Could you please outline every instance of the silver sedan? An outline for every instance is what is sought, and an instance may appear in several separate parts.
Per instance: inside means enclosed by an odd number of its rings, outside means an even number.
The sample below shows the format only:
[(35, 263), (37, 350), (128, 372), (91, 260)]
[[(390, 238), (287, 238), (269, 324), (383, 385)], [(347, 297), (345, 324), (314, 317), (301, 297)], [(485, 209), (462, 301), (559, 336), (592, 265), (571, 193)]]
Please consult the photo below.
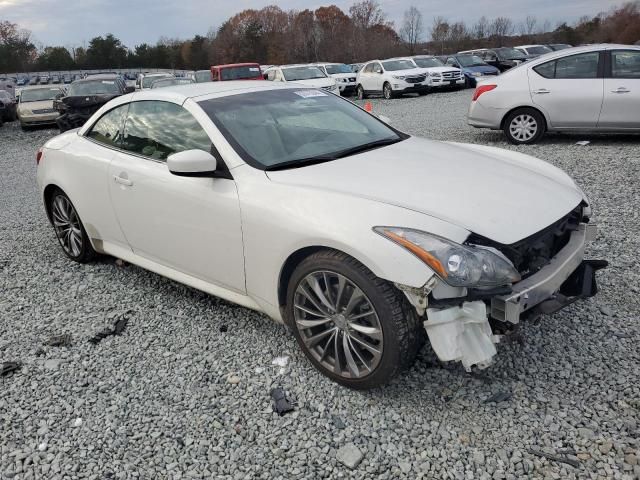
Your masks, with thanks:
[(640, 132), (640, 47), (625, 45), (592, 45), (567, 49), (543, 55), (508, 71), (498, 77), (480, 83), (474, 93), (468, 114), (468, 123), (475, 127), (503, 130), (508, 140), (515, 144), (534, 144), (548, 131)]

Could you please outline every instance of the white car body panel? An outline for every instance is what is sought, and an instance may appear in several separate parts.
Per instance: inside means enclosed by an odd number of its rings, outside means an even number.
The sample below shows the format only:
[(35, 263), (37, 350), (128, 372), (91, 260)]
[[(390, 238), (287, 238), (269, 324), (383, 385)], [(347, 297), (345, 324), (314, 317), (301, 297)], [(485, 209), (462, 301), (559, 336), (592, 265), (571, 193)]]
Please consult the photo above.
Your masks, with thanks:
[(640, 129), (640, 78), (605, 78), (603, 88), (604, 93), (602, 107), (598, 123), (598, 127), (602, 129)]
[[(411, 77), (422, 76), (426, 74), (426, 69), (419, 68), (391, 71), (384, 70), (382, 63), (384, 61), (374, 61), (366, 63), (358, 72), (356, 83), (362, 86), (366, 92), (378, 93), (383, 91), (383, 87), (385, 83), (389, 83), (394, 91), (401, 91), (412, 88), (429, 85), (429, 80), (428, 76), (421, 83), (410, 83), (394, 77)], [(377, 63), (381, 65), (383, 69), (383, 73), (367, 72), (363, 70), (371, 63)]]

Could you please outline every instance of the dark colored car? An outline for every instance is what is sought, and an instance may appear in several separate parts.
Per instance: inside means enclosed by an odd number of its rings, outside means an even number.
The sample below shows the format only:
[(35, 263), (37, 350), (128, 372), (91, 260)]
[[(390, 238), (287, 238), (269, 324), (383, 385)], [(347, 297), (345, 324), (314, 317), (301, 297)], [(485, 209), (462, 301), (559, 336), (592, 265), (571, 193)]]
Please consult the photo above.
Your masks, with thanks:
[(18, 77), (16, 84), (18, 86), (25, 86), (29, 84), (30, 78), (27, 76), (22, 76)]
[(445, 58), (445, 64), (461, 69), (465, 76), (466, 84), (467, 87), (475, 87), (478, 80), (488, 76), (494, 76), (500, 73), (499, 69), (485, 62), (477, 55), (464, 54), (460, 55), (451, 55)]
[(488, 64), (495, 67), (502, 72), (507, 70), (527, 61), (531, 58), (514, 48), (506, 47), (500, 47), (498, 48), (486, 49), (458, 52), (458, 54), (475, 54)]
[(212, 66), (211, 71), (212, 81), (250, 80), (263, 80), (263, 76), (259, 63), (239, 63), (237, 64), (231, 64)]
[(121, 76), (112, 74), (92, 75), (84, 79), (72, 82), (68, 89), (66, 96), (54, 102), (54, 107), (60, 114), (56, 122), (61, 132), (80, 127), (103, 105), (114, 98), (134, 91), (135, 87), (127, 87)]
[(6, 122), (11, 122), (16, 120), (17, 116), (17, 110), (15, 98), (12, 94), (4, 90), (0, 90), (0, 117), (2, 117), (2, 120)]

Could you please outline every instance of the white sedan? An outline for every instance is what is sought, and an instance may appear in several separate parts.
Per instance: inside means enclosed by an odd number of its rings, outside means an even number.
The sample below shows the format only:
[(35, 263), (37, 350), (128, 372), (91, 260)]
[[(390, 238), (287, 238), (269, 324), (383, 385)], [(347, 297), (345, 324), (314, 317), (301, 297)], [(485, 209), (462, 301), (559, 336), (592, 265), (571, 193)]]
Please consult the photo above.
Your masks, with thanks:
[(385, 383), (412, 363), (427, 335), (441, 360), (459, 360), (468, 368), (487, 365), (496, 352), (490, 318), (502, 326), (517, 323), (529, 315), (558, 310), (570, 302), (595, 293), (595, 272), (604, 263), (582, 259), (586, 242), (593, 234), (588, 201), (571, 179), (557, 168), (526, 155), (475, 145), (449, 144), (412, 137), (400, 132), (346, 100), (322, 90), (268, 82), (223, 82), (188, 85), (142, 91), (118, 97), (101, 108), (82, 128), (50, 139), (37, 154), (37, 182), (48, 215), (64, 253), (73, 260), (86, 263), (99, 254), (111, 255), (206, 292), (256, 310), (290, 326), (306, 356), (323, 374), (348, 387), (364, 389)]
[(539, 140), (545, 132), (582, 131), (630, 133), (640, 133), (640, 46), (610, 45), (605, 44), (571, 48), (545, 54), (508, 71), (499, 76), (477, 84), (468, 113), (468, 124), (478, 128), (502, 129), (507, 139), (513, 144), (531, 144)]

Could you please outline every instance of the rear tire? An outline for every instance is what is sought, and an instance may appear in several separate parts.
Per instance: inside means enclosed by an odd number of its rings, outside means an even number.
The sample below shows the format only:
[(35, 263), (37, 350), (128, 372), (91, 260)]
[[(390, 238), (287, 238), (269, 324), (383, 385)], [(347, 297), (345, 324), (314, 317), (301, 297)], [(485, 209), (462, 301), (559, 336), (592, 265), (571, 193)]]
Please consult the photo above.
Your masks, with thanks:
[(310, 255), (296, 267), (289, 281), (285, 311), (285, 321), (291, 328), (301, 349), (314, 366), (323, 374), (341, 385), (360, 390), (375, 388), (388, 382), (413, 363), (425, 340), (426, 335), (415, 310), (400, 291), (390, 283), (377, 277), (361, 263), (344, 253), (332, 250), (323, 250)]
[(505, 119), (503, 126), (503, 131), (508, 141), (513, 144), (518, 145), (532, 144), (537, 142), (545, 133), (546, 125), (543, 115), (537, 110), (530, 108), (520, 108), (510, 113)]
[(74, 206), (66, 194), (62, 190), (56, 189), (49, 198), (48, 209), (51, 221), (58, 240), (65, 254), (71, 259), (79, 263), (86, 263), (96, 258), (97, 254), (91, 244), (85, 229)]

